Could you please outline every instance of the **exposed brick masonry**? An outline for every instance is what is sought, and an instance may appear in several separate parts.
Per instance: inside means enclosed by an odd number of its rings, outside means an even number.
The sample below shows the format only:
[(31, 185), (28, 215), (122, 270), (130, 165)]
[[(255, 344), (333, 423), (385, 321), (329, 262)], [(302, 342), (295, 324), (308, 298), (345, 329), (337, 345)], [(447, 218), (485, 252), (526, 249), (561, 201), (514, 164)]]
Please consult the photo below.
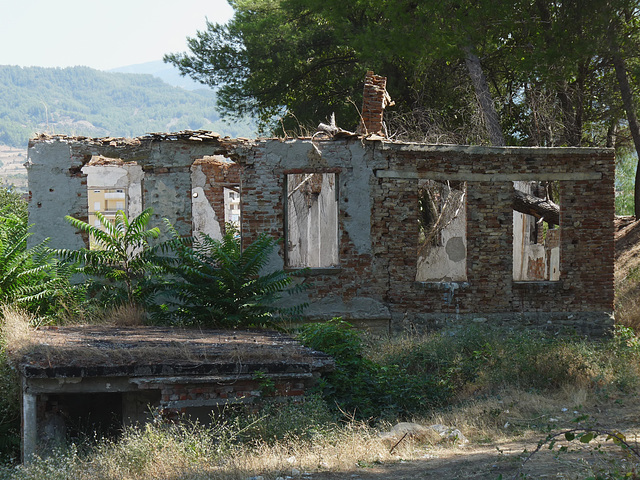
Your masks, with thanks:
[(392, 103), (386, 89), (387, 78), (376, 75), (371, 71), (367, 71), (365, 80), (363, 96), (362, 119), (357, 133), (364, 134), (373, 134), (384, 135), (383, 115), (385, 107)]
[[(613, 277), (614, 159), (612, 151), (601, 149), (538, 149), (426, 146), (372, 141), (335, 140), (318, 144), (323, 158), (315, 160), (306, 154), (312, 147), (307, 140), (292, 142), (265, 141), (247, 156), (243, 188), (243, 234), (248, 240), (264, 230), (278, 238), (285, 237), (282, 201), (282, 186), (286, 173), (308, 167), (319, 172), (339, 170), (340, 270), (313, 275), (310, 302), (333, 302), (344, 307), (343, 316), (354, 321), (367, 321), (368, 312), (350, 310), (348, 305), (366, 300), (388, 309), (388, 319), (392, 330), (437, 328), (451, 322), (490, 321), (516, 325), (533, 325), (556, 329), (568, 327), (592, 334), (601, 334), (610, 327), (613, 308)], [(459, 284), (416, 282), (416, 255), (418, 232), (418, 176), (430, 177), (435, 172), (467, 181), (467, 282)], [(514, 282), (512, 277), (513, 179), (531, 179), (537, 175), (549, 179), (559, 178), (561, 214), (560, 239), (560, 282)], [(369, 250), (355, 246), (350, 203), (365, 195), (370, 197), (370, 210), (361, 213), (370, 216)], [(494, 180), (486, 174), (503, 175), (502, 179)], [(327, 318), (337, 311), (327, 309)], [(456, 288), (452, 296), (447, 295), (451, 288)]]
[[(31, 242), (50, 236), (54, 248), (77, 248), (85, 243), (60, 217), (65, 213), (86, 219), (86, 185), (79, 169), (95, 154), (139, 163), (145, 172), (143, 201), (159, 219), (166, 217), (188, 234), (191, 224), (191, 187), (188, 170), (196, 159), (219, 154), (237, 161), (237, 165), (203, 164), (209, 175), (206, 195), (218, 216), (224, 219), (222, 186), (241, 183), (242, 239), (246, 245), (263, 232), (279, 239), (285, 238), (285, 178), (288, 173), (335, 173), (338, 189), (338, 239), (339, 267), (309, 272), (312, 285), (299, 299), (310, 303), (306, 313), (310, 319), (325, 319), (335, 316), (396, 331), (437, 328), (444, 325), (491, 321), (514, 325), (530, 325), (558, 330), (567, 327), (591, 334), (601, 334), (611, 326), (613, 309), (614, 209), (614, 152), (609, 149), (434, 146), (374, 140), (354, 136), (329, 140), (308, 139), (236, 141), (210, 136), (179, 134), (130, 140), (104, 141), (62, 137), (33, 139), (29, 149), (30, 217), (36, 228)], [(466, 282), (416, 282), (418, 229), (418, 179), (466, 181)], [(513, 282), (513, 214), (511, 199), (515, 181), (559, 181), (560, 211), (560, 281), (549, 282)], [(281, 243), (280, 256), (272, 258), (268, 268), (284, 268), (284, 247)]]
[(216, 218), (221, 219), (220, 226), (224, 233), (225, 227), (224, 218), (225, 220), (224, 187), (238, 192), (240, 191), (241, 175), (240, 164), (227, 162), (213, 157), (205, 157), (194, 162), (194, 166), (199, 166), (207, 178), (207, 182), (203, 189), (206, 197), (215, 212)]

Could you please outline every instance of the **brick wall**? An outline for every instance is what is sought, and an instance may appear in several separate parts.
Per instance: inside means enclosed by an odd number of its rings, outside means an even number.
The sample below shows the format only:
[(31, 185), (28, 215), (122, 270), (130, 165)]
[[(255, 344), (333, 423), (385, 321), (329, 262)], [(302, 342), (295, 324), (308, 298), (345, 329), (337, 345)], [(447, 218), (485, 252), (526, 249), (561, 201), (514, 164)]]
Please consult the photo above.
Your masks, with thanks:
[[(309, 271), (313, 286), (299, 298), (310, 303), (306, 311), (309, 319), (326, 319), (337, 316), (394, 331), (430, 329), (449, 324), (465, 325), (471, 322), (495, 322), (558, 329), (569, 326), (585, 333), (600, 334), (610, 327), (613, 308), (614, 214), (614, 153), (607, 149), (433, 146), (367, 140), (356, 136), (331, 140), (305, 139), (233, 141), (191, 132), (123, 141), (110, 139), (88, 140), (60, 137), (31, 140), (29, 148), (30, 219), (36, 226), (31, 242), (51, 236), (51, 247), (74, 248), (85, 245), (82, 238), (61, 218), (66, 212), (84, 220), (87, 211), (86, 188), (80, 169), (94, 154), (136, 162), (144, 168), (144, 207), (154, 207), (155, 225), (165, 216), (185, 235), (191, 231), (191, 183), (189, 170), (196, 159), (219, 154), (234, 159), (239, 166), (210, 165), (207, 195), (218, 217), (224, 219), (222, 186), (241, 181), (242, 237), (245, 245), (262, 233), (285, 240), (285, 178), (288, 173), (335, 173), (338, 185), (339, 267)], [(418, 181), (422, 179), (466, 181), (466, 208), (466, 282), (416, 282), (418, 230)], [(514, 181), (559, 181), (560, 206), (560, 281), (549, 282), (513, 282), (511, 195)], [(284, 247), (270, 259), (269, 268), (284, 268)]]
[(161, 391), (160, 408), (186, 408), (196, 406), (207, 406), (231, 403), (249, 403), (267, 397), (279, 398), (302, 397), (307, 386), (303, 380), (276, 380), (266, 389), (261, 385), (259, 380), (251, 379), (235, 380), (231, 379), (217, 383), (200, 383), (169, 384), (161, 385)]
[[(288, 141), (265, 141), (246, 155), (243, 182), (243, 237), (248, 240), (263, 231), (279, 238), (285, 238), (283, 210), (283, 182), (286, 174), (299, 171), (337, 172), (340, 191), (339, 206), (339, 237), (340, 267), (331, 271), (311, 271), (313, 287), (307, 292), (309, 302), (308, 316), (315, 319), (339, 316), (361, 323), (386, 321), (392, 331), (433, 329), (451, 323), (492, 322), (558, 329), (569, 327), (589, 334), (601, 334), (611, 326), (613, 306), (613, 278), (614, 158), (612, 150), (603, 149), (458, 147), (343, 140), (315, 143), (322, 154), (315, 154), (309, 140)], [(467, 281), (462, 283), (442, 282), (416, 282), (418, 225), (418, 177), (467, 181)], [(555, 282), (514, 282), (512, 274), (513, 212), (512, 208), (513, 180), (559, 180), (561, 210), (560, 243), (560, 280)]]
[(387, 77), (375, 75), (372, 71), (368, 71), (365, 77), (363, 95), (363, 104), (361, 118), (361, 122), (358, 128), (358, 133), (363, 134), (384, 134), (383, 115), (385, 107), (390, 103), (390, 98), (386, 90)]

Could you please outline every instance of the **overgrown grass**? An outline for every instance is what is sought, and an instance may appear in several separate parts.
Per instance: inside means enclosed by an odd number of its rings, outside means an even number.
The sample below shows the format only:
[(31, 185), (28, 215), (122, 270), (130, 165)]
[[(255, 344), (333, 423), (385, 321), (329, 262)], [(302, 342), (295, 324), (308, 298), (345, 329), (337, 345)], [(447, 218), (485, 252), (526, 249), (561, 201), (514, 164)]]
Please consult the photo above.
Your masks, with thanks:
[(638, 294), (638, 286), (640, 283), (640, 266), (634, 266), (628, 271), (627, 275), (616, 283), (615, 298), (615, 316), (617, 322), (636, 331), (640, 331), (640, 298)]
[(629, 392), (640, 387), (640, 343), (632, 330), (618, 326), (613, 337), (597, 340), (575, 337), (558, 337), (531, 330), (511, 331), (473, 326), (454, 332), (399, 338), (373, 344), (369, 349), (369, 355), (375, 361), (383, 365), (399, 365), (410, 375), (435, 377), (438, 384), (445, 387), (449, 395), (447, 401), (464, 398), (471, 393), (490, 394), (508, 388), (537, 392), (553, 391), (568, 386), (593, 389), (599, 392), (618, 390)]
[[(531, 331), (515, 332), (478, 326), (454, 332), (441, 332), (424, 336), (377, 340), (363, 338), (343, 323), (335, 321), (328, 324), (308, 327), (303, 338), (332, 345), (340, 370), (320, 384), (320, 396), (311, 397), (305, 404), (268, 404), (258, 413), (249, 414), (228, 409), (208, 426), (186, 422), (177, 424), (158, 423), (126, 429), (119, 440), (101, 440), (96, 445), (76, 446), (47, 459), (39, 459), (25, 467), (6, 467), (0, 475), (12, 479), (105, 479), (200, 478), (241, 479), (262, 475), (268, 480), (292, 475), (292, 471), (350, 470), (355, 465), (418, 458), (425, 454), (425, 446), (407, 440), (393, 453), (377, 434), (397, 420), (411, 420), (427, 425), (438, 423), (458, 428), (474, 443), (493, 442), (532, 431), (541, 436), (571, 420), (573, 413), (595, 400), (601, 404), (640, 391), (640, 343), (632, 331), (619, 327), (611, 338), (595, 341), (582, 338), (554, 337)], [(566, 405), (569, 410), (563, 421), (557, 405)], [(348, 394), (349, 385), (356, 394)]]
[(391, 458), (384, 445), (380, 443), (375, 430), (361, 423), (353, 423), (339, 427), (321, 399), (311, 398), (303, 404), (275, 405), (259, 414), (229, 415), (214, 418), (210, 426), (185, 421), (177, 424), (156, 423), (126, 429), (119, 441), (102, 440), (87, 453), (78, 453), (83, 449), (75, 445), (48, 458), (37, 458), (28, 466), (0, 469), (0, 476), (13, 479), (156, 479), (160, 478), (177, 479), (243, 479), (262, 474), (272, 478), (290, 476), (295, 469), (302, 471), (312, 469), (344, 469), (352, 467), (353, 458), (387, 460)]
[(558, 337), (531, 330), (511, 331), (499, 328), (472, 326), (454, 331), (439, 332), (428, 335), (366, 341), (346, 323), (336, 319), (331, 322), (304, 327), (301, 338), (309, 346), (329, 353), (336, 358), (336, 371), (327, 376), (319, 388), (329, 402), (360, 419), (405, 418), (427, 414), (435, 408), (449, 406), (475, 395), (491, 395), (508, 388), (536, 393), (556, 391), (568, 386), (587, 389), (604, 394), (613, 391), (630, 392), (640, 388), (640, 344), (632, 330), (619, 326), (611, 339), (593, 340), (577, 337)]

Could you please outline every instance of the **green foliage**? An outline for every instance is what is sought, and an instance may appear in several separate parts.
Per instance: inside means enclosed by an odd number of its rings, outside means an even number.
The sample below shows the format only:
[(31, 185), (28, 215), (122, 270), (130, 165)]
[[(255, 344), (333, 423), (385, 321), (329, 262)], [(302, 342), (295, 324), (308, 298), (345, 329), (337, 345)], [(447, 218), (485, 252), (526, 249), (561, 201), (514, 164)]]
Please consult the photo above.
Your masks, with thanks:
[(450, 405), (465, 398), (467, 392), (492, 394), (507, 388), (541, 392), (552, 392), (571, 385), (595, 389), (602, 394), (629, 393), (640, 387), (640, 342), (630, 329), (617, 328), (614, 337), (601, 343), (578, 338), (552, 336), (533, 331), (514, 332), (501, 329), (470, 327), (454, 332), (435, 333), (427, 336), (374, 342), (368, 348), (358, 333), (346, 322), (335, 319), (327, 323), (305, 325), (301, 330), (300, 339), (305, 345), (332, 355), (336, 361), (336, 370), (324, 378), (320, 388), (328, 403), (336, 403), (343, 412), (361, 418), (410, 417), (422, 414), (437, 406)]
[(0, 212), (12, 213), (21, 218), (27, 219), (28, 215), (28, 206), (21, 194), (15, 191), (10, 187), (6, 187), (0, 186)]
[(69, 288), (68, 282), (71, 272), (67, 265), (61, 263), (56, 260), (53, 253), (46, 245), (46, 240), (27, 249), (27, 240), (30, 235), (26, 215), (22, 216), (5, 211), (0, 214), (0, 303), (5, 304), (15, 303), (32, 311), (39, 311), (44, 314), (54, 307), (55, 299), (64, 295)]
[(321, 16), (302, 8), (289, 9), (272, 0), (262, 0), (253, 2), (232, 2), (237, 14), (228, 25), (207, 24), (207, 30), (188, 40), (193, 56), (181, 54), (168, 55), (164, 60), (173, 62), (184, 73), (205, 84), (220, 87), (218, 103), (226, 115), (243, 115), (248, 113), (257, 116), (264, 126), (270, 124), (272, 118), (281, 114), (284, 106), (296, 116), (287, 118), (287, 129), (293, 127), (298, 120), (305, 126), (335, 111), (339, 119), (347, 117), (352, 120), (357, 118), (357, 112), (344, 100), (351, 96), (357, 97), (365, 67), (359, 65), (352, 49), (337, 42), (336, 37), (340, 33), (326, 23)]
[(392, 133), (438, 142), (483, 143), (488, 142), (466, 61), (472, 53), (480, 59), (508, 144), (549, 146), (568, 145), (606, 145), (611, 129), (624, 123), (625, 117), (611, 60), (613, 45), (619, 44), (635, 89), (638, 67), (635, 52), (640, 43), (639, 12), (634, 2), (627, 0), (573, 2), (468, 0), (378, 2), (369, 0), (347, 3), (336, 0), (233, 0), (234, 17), (226, 25), (208, 23), (207, 28), (188, 40), (190, 52), (167, 55), (164, 59), (198, 81), (218, 88), (218, 101), (225, 114), (253, 114), (259, 117), (263, 127), (287, 130), (314, 127), (335, 111), (338, 123), (348, 129), (357, 125), (363, 75), (369, 69), (388, 78), (387, 88), (396, 104), (390, 124)]
[(122, 211), (117, 212), (113, 224), (99, 212), (95, 213), (105, 230), (69, 216), (65, 217), (74, 227), (90, 236), (96, 245), (96, 249), (58, 250), (57, 253), (65, 260), (79, 263), (78, 272), (87, 276), (90, 280), (89, 293), (98, 296), (102, 303), (112, 305), (148, 305), (157, 286), (156, 282), (163, 269), (155, 263), (149, 241), (158, 238), (160, 234), (159, 228), (147, 228), (152, 216), (152, 209), (146, 209), (130, 221)]
[(171, 249), (175, 257), (171, 271), (179, 280), (174, 283), (174, 287), (171, 292), (179, 301), (173, 305), (173, 315), (180, 323), (229, 328), (260, 326), (273, 326), (276, 320), (288, 320), (298, 318), (305, 305), (300, 304), (287, 308), (278, 303), (282, 293), (292, 294), (304, 289), (304, 285), (293, 285), (292, 277), (282, 270), (262, 273), (277, 242), (266, 234), (262, 234), (243, 250), (237, 230), (228, 224), (226, 232), (221, 241), (215, 240), (206, 235), (193, 240), (183, 239), (173, 230), (174, 239), (165, 248)]
[(366, 419), (405, 416), (426, 412), (428, 408), (441, 403), (446, 394), (430, 375), (417, 376), (409, 374), (404, 366), (392, 363), (379, 364), (365, 357), (363, 344), (359, 335), (350, 324), (339, 319), (334, 319), (328, 322), (305, 325), (300, 330), (299, 338), (305, 346), (322, 351), (332, 356), (336, 363), (335, 371), (328, 374), (318, 388), (330, 404), (335, 403), (341, 411), (358, 419)]
[(616, 188), (615, 197), (615, 209), (616, 215), (634, 215), (634, 196), (635, 174), (637, 167), (638, 160), (636, 155), (629, 152), (622, 152), (616, 156), (616, 171), (615, 184)]
[[(588, 386), (600, 385), (604, 388), (620, 389), (622, 378), (634, 378), (623, 365), (638, 355), (627, 350), (627, 355), (621, 355), (615, 359), (615, 380), (610, 377), (613, 369), (612, 362), (605, 350), (613, 346), (580, 339), (550, 336), (540, 332), (527, 330), (511, 332), (500, 329), (470, 327), (451, 335), (436, 334), (414, 339), (409, 339), (389, 347), (386, 354), (377, 360), (383, 363), (402, 364), (411, 375), (432, 375), (449, 394), (449, 401), (462, 393), (467, 389), (497, 391), (503, 388), (514, 387), (525, 390), (546, 391), (577, 384)], [(624, 351), (618, 346), (620, 352)]]
[(60, 301), (74, 295), (74, 290), (69, 283), (69, 279), (73, 272), (73, 267), (57, 260), (47, 245), (48, 239), (27, 249), (27, 240), (31, 235), (28, 219), (26, 202), (19, 194), (8, 189), (0, 187), (0, 305), (16, 304), (25, 309), (44, 315), (52, 314), (58, 309)]

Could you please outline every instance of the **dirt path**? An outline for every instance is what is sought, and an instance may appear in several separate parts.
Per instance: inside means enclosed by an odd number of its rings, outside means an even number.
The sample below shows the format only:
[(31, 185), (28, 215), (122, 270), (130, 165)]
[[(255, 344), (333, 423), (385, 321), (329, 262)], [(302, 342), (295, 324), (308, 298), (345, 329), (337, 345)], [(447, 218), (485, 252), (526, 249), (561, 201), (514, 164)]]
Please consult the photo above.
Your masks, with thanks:
[[(354, 466), (352, 470), (340, 472), (319, 472), (305, 475), (304, 478), (315, 480), (380, 480), (447, 479), (499, 479), (523, 478), (536, 479), (541, 478), (584, 479), (597, 473), (632, 470), (634, 464), (639, 471), (640, 459), (630, 454), (602, 435), (586, 445), (576, 440), (569, 442), (561, 438), (550, 451), (547, 444), (522, 466), (529, 453), (536, 449), (539, 441), (545, 439), (547, 433), (529, 431), (524, 435), (508, 441), (480, 445), (471, 443), (463, 447), (450, 446), (414, 447), (412, 454), (414, 460), (402, 460), (402, 449), (398, 453), (398, 460), (392, 463)], [(583, 412), (591, 416), (590, 425), (596, 429), (622, 431), (633, 448), (640, 449), (640, 403), (634, 395), (621, 399), (613, 399), (598, 405), (592, 405)], [(557, 432), (576, 427), (576, 423), (569, 421), (569, 415), (551, 430)], [(564, 446), (568, 447), (566, 451), (559, 451)]]
[(358, 467), (346, 472), (314, 473), (304, 477), (315, 480), (372, 480), (455, 479), (499, 479), (522, 478), (521, 473), (532, 479), (543, 478), (584, 479), (597, 471), (610, 471), (614, 468), (620, 468), (629, 461), (620, 449), (607, 442), (602, 449), (597, 449), (595, 445), (584, 446), (574, 441), (570, 451), (558, 453), (558, 445), (551, 451), (545, 448), (533, 456), (523, 468), (522, 464), (529, 452), (536, 448), (537, 443), (529, 440), (508, 443), (443, 450), (433, 450), (424, 454), (424, 459), (408, 461), (400, 460), (396, 463)]

